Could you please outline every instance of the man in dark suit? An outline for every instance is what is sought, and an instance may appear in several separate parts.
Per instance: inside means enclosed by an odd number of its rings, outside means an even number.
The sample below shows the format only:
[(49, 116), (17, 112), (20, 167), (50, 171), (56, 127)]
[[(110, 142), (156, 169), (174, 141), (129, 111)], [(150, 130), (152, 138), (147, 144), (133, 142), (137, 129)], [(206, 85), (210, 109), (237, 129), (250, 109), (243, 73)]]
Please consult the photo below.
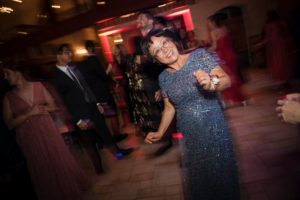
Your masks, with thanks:
[(98, 174), (103, 172), (100, 156), (97, 150), (96, 144), (101, 142), (105, 146), (113, 153), (115, 157), (120, 158), (132, 152), (132, 149), (120, 149), (113, 139), (105, 122), (103, 115), (99, 111), (97, 105), (98, 103), (94, 95), (78, 70), (73, 65), (71, 67), (73, 55), (69, 44), (63, 44), (58, 47), (56, 54), (57, 63), (50, 81), (57, 91), (70, 114), (71, 114), (73, 123), (78, 130), (81, 138), (81, 141), (94, 165), (95, 169)]
[(122, 134), (118, 131), (120, 131), (120, 127), (117, 112), (117, 107), (114, 101), (114, 99), (110, 91), (110, 87), (114, 84), (114, 80), (108, 74), (110, 69), (109, 68), (105, 70), (100, 60), (96, 54), (95, 46), (92, 40), (87, 40), (85, 43), (86, 51), (87, 49), (88, 54), (84, 61), (82, 61), (78, 67), (80, 71), (96, 98), (99, 103), (106, 106), (110, 108), (111, 114), (103, 113), (107, 116), (107, 120), (110, 122), (113, 134), (114, 140), (119, 141), (126, 138), (128, 134)]

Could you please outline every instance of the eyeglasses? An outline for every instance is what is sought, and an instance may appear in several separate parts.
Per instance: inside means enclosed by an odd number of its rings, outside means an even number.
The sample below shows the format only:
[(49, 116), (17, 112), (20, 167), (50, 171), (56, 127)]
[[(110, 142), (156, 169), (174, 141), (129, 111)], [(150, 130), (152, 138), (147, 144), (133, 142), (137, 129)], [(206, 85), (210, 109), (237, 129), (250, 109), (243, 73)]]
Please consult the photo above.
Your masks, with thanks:
[(171, 40), (169, 39), (163, 39), (163, 41), (162, 39), (156, 47), (155, 46), (152, 52), (152, 55), (155, 57), (159, 57), (163, 55), (164, 54), (164, 50), (163, 52), (162, 48), (169, 48), (171, 43)]
[(62, 54), (67, 55), (73, 55), (72, 51), (66, 50), (62, 52)]

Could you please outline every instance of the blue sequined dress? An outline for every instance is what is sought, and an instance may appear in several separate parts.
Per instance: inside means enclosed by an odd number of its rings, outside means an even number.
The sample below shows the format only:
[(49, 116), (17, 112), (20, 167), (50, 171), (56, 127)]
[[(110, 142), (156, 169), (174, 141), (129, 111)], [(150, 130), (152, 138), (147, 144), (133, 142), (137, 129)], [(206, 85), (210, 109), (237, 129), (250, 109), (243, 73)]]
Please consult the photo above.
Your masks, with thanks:
[(219, 64), (215, 56), (204, 49), (198, 49), (190, 53), (189, 57), (185, 64), (180, 70), (173, 72), (165, 70), (161, 73), (159, 79), (161, 88), (165, 97), (168, 97), (175, 107), (176, 113), (178, 130), (183, 133), (182, 147), (184, 179), (186, 199), (193, 200), (234, 200), (239, 199), (239, 188), (237, 168), (230, 132), (218, 99), (216, 93), (203, 90), (194, 77), (193, 72), (199, 69), (209, 72)]

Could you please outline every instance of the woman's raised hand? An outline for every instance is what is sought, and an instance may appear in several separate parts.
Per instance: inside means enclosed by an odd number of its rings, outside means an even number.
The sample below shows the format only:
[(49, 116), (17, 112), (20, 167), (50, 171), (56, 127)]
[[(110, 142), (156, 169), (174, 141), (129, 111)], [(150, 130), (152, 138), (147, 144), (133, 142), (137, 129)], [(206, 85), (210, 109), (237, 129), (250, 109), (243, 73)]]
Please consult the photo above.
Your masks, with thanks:
[(149, 132), (146, 137), (144, 141), (145, 143), (152, 144), (154, 142), (159, 141), (162, 137), (164, 135), (159, 132)]
[(198, 70), (194, 72), (194, 75), (198, 82), (203, 88), (203, 89), (208, 90), (210, 90), (211, 86), (211, 81), (209, 73), (206, 72), (202, 70)]

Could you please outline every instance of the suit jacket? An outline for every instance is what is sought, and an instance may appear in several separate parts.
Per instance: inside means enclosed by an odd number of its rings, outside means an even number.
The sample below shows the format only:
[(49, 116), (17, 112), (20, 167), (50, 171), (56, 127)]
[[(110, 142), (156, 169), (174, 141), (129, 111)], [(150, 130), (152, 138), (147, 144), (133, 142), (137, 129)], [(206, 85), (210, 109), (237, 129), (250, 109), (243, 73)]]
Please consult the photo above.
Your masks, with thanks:
[[(94, 130), (97, 134), (101, 138), (101, 142), (107, 145), (114, 145), (114, 142), (109, 130), (105, 122), (104, 116), (100, 113), (96, 105), (96, 102), (89, 103), (85, 101), (84, 95), (79, 86), (67, 75), (59, 69), (55, 67), (54, 73), (50, 81), (56, 89), (64, 103), (66, 108), (72, 116), (73, 121), (75, 125), (80, 119), (89, 119), (93, 121), (95, 125), (95, 130)], [(91, 90), (87, 86), (87, 85), (82, 78), (81, 82), (85, 84), (87, 90)]]
[(49, 80), (55, 88), (57, 92), (58, 92), (64, 103), (67, 109), (70, 113), (72, 117), (74, 123), (78, 122), (81, 119), (90, 119), (91, 113), (90, 108), (91, 110), (91, 106), (85, 100), (84, 95), (81, 90), (79, 86), (67, 75), (55, 66), (54, 72), (50, 80)]
[(97, 56), (96, 55), (93, 55), (89, 56), (83, 61), (78, 65), (79, 69), (92, 91), (95, 95), (97, 100), (100, 102), (105, 101), (111, 98), (112, 98), (109, 88), (110, 86), (113, 82), (112, 78), (108, 75), (107, 75), (103, 66), (101, 62)]

